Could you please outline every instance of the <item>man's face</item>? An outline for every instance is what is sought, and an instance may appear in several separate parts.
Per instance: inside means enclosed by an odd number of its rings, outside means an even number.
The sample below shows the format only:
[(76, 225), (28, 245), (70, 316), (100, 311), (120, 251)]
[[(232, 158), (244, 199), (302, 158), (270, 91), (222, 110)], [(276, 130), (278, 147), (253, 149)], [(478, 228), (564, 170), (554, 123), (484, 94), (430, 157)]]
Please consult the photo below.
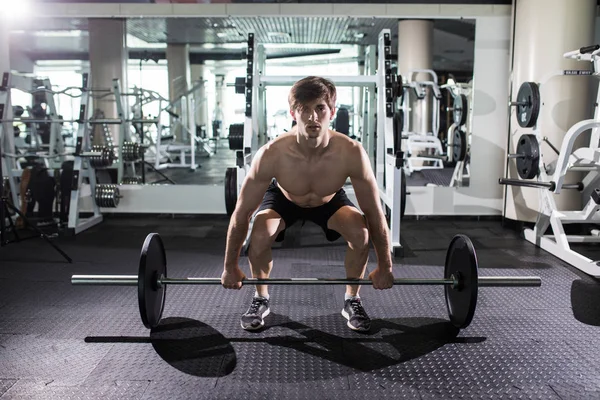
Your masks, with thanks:
[(334, 110), (331, 110), (324, 99), (318, 99), (304, 105), (301, 109), (290, 110), (292, 116), (297, 123), (297, 128), (299, 133), (309, 139), (314, 139), (320, 137), (328, 130)]

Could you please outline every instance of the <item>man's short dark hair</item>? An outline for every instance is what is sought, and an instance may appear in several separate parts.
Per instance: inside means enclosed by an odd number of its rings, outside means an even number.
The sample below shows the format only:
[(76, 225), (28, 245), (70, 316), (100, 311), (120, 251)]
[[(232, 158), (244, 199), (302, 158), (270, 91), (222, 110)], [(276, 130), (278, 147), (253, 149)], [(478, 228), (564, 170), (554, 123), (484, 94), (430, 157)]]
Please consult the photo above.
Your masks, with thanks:
[(289, 93), (288, 100), (290, 108), (294, 110), (301, 109), (307, 104), (318, 99), (323, 99), (332, 111), (335, 107), (337, 94), (335, 85), (329, 80), (321, 77), (313, 76), (309, 76), (298, 81), (294, 84)]

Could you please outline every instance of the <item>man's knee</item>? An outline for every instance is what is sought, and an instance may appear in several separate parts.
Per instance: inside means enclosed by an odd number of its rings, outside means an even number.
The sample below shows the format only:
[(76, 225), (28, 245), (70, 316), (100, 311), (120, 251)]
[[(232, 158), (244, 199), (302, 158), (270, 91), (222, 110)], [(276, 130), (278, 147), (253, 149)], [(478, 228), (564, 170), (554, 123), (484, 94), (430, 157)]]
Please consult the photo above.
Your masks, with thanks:
[(341, 224), (344, 228), (343, 235), (351, 248), (355, 250), (368, 250), (369, 246), (369, 231), (365, 219), (361, 213), (355, 210), (350, 210), (345, 216)]
[(354, 250), (361, 251), (368, 251), (369, 245), (369, 233), (366, 224), (362, 223), (363, 224), (358, 224), (353, 228), (346, 234), (346, 238), (349, 246)]
[(276, 234), (271, 234), (267, 228), (263, 226), (255, 229), (254, 228), (250, 237), (250, 251), (261, 252), (271, 248), (276, 237)]
[(279, 233), (283, 228), (283, 222), (277, 214), (271, 210), (270, 210), (263, 214), (257, 215), (255, 219), (250, 237), (250, 246), (249, 251), (254, 252), (262, 252), (270, 249)]

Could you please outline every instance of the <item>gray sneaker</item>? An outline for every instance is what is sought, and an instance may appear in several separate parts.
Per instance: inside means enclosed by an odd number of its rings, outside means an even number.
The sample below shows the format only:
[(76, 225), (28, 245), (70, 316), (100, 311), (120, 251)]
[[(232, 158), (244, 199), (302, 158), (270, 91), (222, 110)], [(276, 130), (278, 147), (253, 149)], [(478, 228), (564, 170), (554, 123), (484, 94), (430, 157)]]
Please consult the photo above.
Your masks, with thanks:
[(246, 330), (252, 331), (260, 329), (264, 326), (264, 319), (270, 312), (269, 304), (269, 300), (261, 297), (253, 297), (252, 302), (247, 312), (242, 315), (241, 320), (241, 327)]
[(350, 329), (361, 332), (365, 332), (370, 330), (371, 325), (371, 321), (363, 307), (360, 299), (349, 299), (345, 301), (343, 310), (342, 310), (341, 314), (348, 320), (347, 325)]

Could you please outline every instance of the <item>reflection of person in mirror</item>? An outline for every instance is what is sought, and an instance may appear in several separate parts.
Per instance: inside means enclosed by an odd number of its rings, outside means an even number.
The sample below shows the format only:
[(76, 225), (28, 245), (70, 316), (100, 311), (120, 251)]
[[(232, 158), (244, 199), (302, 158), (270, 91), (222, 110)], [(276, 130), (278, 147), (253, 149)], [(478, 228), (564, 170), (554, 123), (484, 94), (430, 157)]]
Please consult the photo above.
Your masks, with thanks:
[(217, 102), (214, 110), (213, 117), (213, 121), (217, 121), (222, 122), (223, 120), (223, 113), (220, 102)]
[(217, 102), (214, 109), (213, 114), (213, 120), (212, 124), (213, 130), (213, 137), (217, 137), (221, 136), (222, 131), (224, 114), (223, 113), (220, 102)]
[[(284, 231), (297, 221), (310, 221), (320, 226), (329, 242), (341, 237), (348, 243), (345, 259), (346, 277), (352, 279), (364, 278), (371, 240), (377, 257), (377, 267), (368, 275), (375, 289), (387, 289), (393, 286), (392, 267), (388, 229), (379, 198), (378, 188), (367, 153), (359, 142), (329, 128), (335, 110), (336, 89), (333, 83), (321, 77), (306, 77), (293, 85), (288, 98), (290, 113), (296, 124), (292, 130), (282, 134), (258, 150), (242, 185), (228, 231), (222, 283), (225, 288), (240, 289), (245, 276), (239, 266), (239, 254), (249, 228), (250, 219), (254, 216), (248, 254), (252, 276), (256, 278), (268, 278), (273, 265), (271, 247), (274, 242), (283, 240)], [(369, 331), (370, 321), (359, 296), (359, 285), (347, 285), (342, 312), (349, 328), (358, 331)], [(268, 286), (257, 284), (255, 295), (247, 312), (242, 316), (241, 324), (244, 329), (256, 330), (264, 326), (264, 319), (270, 312)], [(361, 211), (347, 197), (343, 187), (349, 177)]]

